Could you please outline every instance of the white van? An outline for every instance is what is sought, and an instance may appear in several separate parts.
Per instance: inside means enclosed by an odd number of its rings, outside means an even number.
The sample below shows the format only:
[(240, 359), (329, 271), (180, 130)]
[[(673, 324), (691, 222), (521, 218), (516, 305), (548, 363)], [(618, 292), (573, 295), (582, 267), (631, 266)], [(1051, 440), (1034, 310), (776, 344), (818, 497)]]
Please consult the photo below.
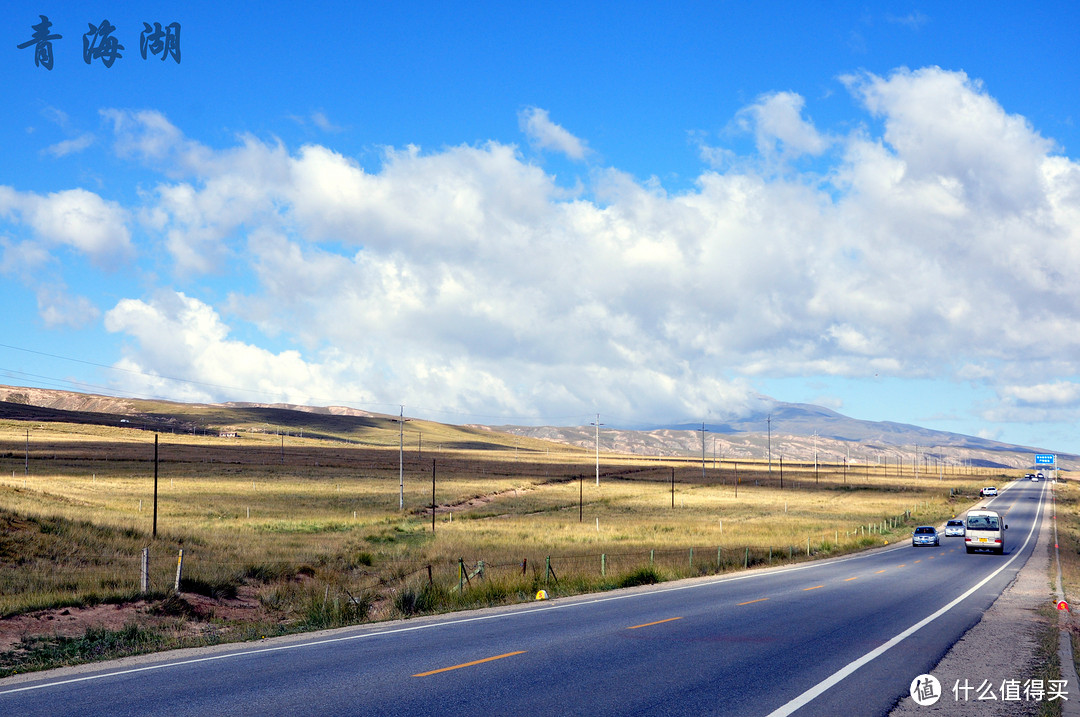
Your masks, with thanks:
[(1004, 532), (1008, 527), (998, 513), (994, 511), (981, 509), (968, 510), (965, 523), (965, 545), (967, 553), (971, 553), (977, 550), (988, 550), (1000, 554), (1004, 554)]

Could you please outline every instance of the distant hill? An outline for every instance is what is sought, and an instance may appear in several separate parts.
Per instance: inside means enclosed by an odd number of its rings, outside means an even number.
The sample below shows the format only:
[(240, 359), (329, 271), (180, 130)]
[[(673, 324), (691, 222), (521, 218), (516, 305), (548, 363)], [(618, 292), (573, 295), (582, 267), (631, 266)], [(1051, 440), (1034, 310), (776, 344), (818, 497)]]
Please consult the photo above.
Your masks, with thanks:
[[(928, 470), (935, 465), (954, 465), (965, 462), (983, 467), (1034, 468), (1034, 453), (1052, 453), (1047, 449), (1009, 444), (966, 435), (923, 428), (915, 425), (855, 419), (817, 405), (776, 402), (770, 411), (759, 412), (737, 421), (705, 424), (705, 453), (707, 458), (760, 459), (769, 457), (770, 441), (768, 420), (771, 415), (771, 451), (774, 459), (813, 461), (816, 453), (820, 461), (848, 461), (855, 463), (904, 460), (909, 465), (918, 451), (920, 470)], [(701, 423), (669, 425), (642, 429), (602, 428), (600, 435), (600, 449), (651, 455), (702, 455)], [(595, 445), (596, 436), (594, 427), (534, 427), (500, 426), (496, 430), (590, 448)], [(1072, 469), (1080, 465), (1080, 456), (1058, 453), (1058, 467)]]
[[(818, 405), (776, 402), (769, 411), (756, 413), (740, 420), (705, 424), (705, 452), (707, 459), (766, 459), (770, 453), (770, 439), (767, 421), (771, 415), (771, 451), (773, 458), (798, 461), (848, 462), (855, 464), (904, 461), (908, 465), (918, 456), (921, 471), (937, 466), (962, 464), (1019, 469), (1033, 468), (1034, 454), (1053, 452), (1045, 449), (1014, 445), (906, 424), (854, 419)], [(397, 417), (344, 407), (315, 407), (292, 404), (231, 403), (203, 404), (124, 398), (49, 389), (0, 386), (0, 419), (71, 422), (104, 425), (122, 425), (158, 431), (238, 431), (282, 433), (309, 437), (396, 445), (398, 437)], [(509, 445), (518, 436), (594, 449), (596, 438), (594, 427), (453, 426), (416, 420), (405, 431), (428, 443), (471, 447)], [(600, 433), (600, 450), (655, 456), (700, 456), (702, 452), (701, 423), (626, 429), (604, 427)], [(1058, 467), (1070, 470), (1080, 466), (1080, 455), (1058, 454)]]
[[(268, 433), (397, 448), (402, 435), (398, 418), (344, 407), (314, 407), (285, 404), (236, 403), (204, 404), (113, 397), (58, 390), (5, 386), (0, 386), (0, 419), (43, 422), (63, 422), (112, 426), (161, 432), (234, 433)], [(524, 445), (521, 438), (478, 426), (455, 426), (408, 418), (403, 434), (405, 444), (411, 446), (425, 445), (461, 448), (492, 448), (513, 446), (522, 449), (545, 450), (548, 445)]]

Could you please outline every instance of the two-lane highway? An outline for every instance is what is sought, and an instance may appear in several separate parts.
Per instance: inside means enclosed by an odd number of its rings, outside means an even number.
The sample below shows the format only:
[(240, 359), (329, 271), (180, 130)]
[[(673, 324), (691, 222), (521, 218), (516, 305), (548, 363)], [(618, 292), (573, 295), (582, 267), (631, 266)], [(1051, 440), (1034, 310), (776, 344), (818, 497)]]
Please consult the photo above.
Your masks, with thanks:
[(854, 556), (775, 569), (508, 608), (348, 629), (175, 659), (164, 655), (140, 667), (103, 666), (88, 674), (43, 674), (26, 682), (0, 681), (0, 714), (95, 714), (124, 715), (293, 714), (438, 715), (449, 714), (538, 714), (641, 715), (884, 714), (908, 689), (912, 678), (928, 671), (1012, 580), (1034, 549), (1046, 483), (1019, 482), (984, 504), (1006, 515), (1008, 525), (1006, 555), (966, 554), (962, 538), (943, 538), (941, 547), (912, 548), (910, 542)]

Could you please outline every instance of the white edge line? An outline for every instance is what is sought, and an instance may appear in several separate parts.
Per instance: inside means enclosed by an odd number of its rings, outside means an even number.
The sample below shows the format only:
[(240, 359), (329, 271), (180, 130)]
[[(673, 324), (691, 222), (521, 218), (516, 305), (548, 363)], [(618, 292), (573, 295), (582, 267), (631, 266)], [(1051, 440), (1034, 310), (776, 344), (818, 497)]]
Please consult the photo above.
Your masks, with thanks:
[(774, 711), (769, 713), (768, 717), (785, 717), (806, 705), (864, 665), (875, 659), (913, 634), (949, 611), (1003, 571), (1022, 554), (1039, 524), (1046, 492), (1042, 490), (1036, 515), (1028, 535), (1023, 544), (1008, 561), (971, 588), (937, 611), (892, 638), (877, 648), (850, 663), (833, 674)]

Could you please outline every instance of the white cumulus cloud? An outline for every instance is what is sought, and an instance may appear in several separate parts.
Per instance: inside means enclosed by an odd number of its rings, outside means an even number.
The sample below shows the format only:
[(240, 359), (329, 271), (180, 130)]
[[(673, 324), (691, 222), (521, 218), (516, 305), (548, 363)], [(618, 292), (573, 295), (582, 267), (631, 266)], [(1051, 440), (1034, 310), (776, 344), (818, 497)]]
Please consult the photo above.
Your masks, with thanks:
[[(755, 140), (756, 156), (703, 169), (692, 189), (674, 193), (612, 167), (595, 169), (585, 189), (571, 196), (509, 144), (494, 141), (429, 150), (410, 146), (387, 149), (374, 170), (328, 145), (295, 147), (241, 136), (233, 148), (211, 151), (155, 113), (105, 113), (114, 120), (118, 150), (153, 166), (163, 158), (179, 159), (137, 209), (145, 232), (168, 248), (181, 291), (119, 302), (106, 316), (107, 327), (132, 339), (129, 362), (157, 375), (190, 378), (221, 386), (275, 386), (282, 396), (352, 397), (483, 415), (581, 416), (603, 410), (632, 421), (736, 413), (759, 405), (751, 381), (759, 376), (941, 377), (995, 388), (1004, 407), (1033, 407), (1053, 392), (1072, 396), (1080, 362), (1080, 234), (1080, 167), (1022, 117), (1007, 112), (980, 83), (959, 72), (928, 68), (844, 78), (868, 120), (854, 130), (817, 127), (808, 101), (792, 91), (763, 95), (735, 118)], [(531, 107), (518, 117), (535, 146), (583, 159), (587, 146), (550, 120), (546, 111)], [(198, 293), (197, 281), (224, 264), (242, 278), (221, 291)], [(233, 325), (293, 348), (273, 352), (231, 337)], [(814, 172), (794, 171), (799, 157), (814, 158)], [(229, 391), (203, 387), (198, 393), (224, 399)], [(761, 173), (778, 161), (787, 171)]]

